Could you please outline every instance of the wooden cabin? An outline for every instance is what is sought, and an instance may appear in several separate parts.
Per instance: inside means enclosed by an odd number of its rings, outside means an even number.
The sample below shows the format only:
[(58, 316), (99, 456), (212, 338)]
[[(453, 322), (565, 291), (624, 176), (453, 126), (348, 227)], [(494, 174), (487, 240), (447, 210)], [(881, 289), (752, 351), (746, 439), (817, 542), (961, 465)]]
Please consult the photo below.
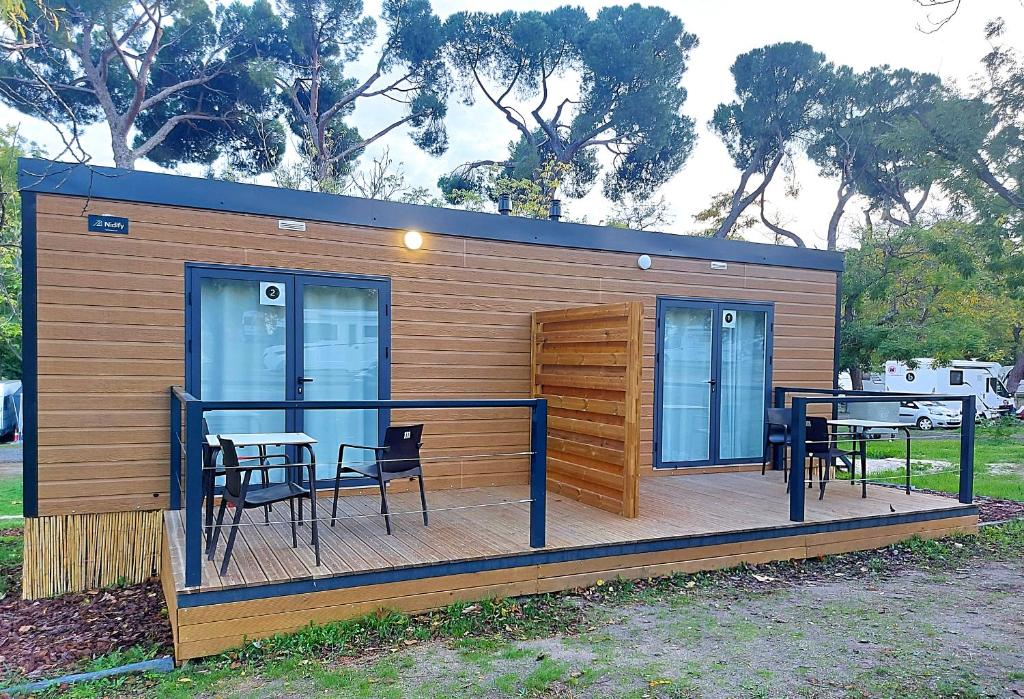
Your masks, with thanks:
[[(945, 498), (873, 486), (867, 499), (846, 484), (833, 483), (822, 500), (809, 496), (797, 522), (780, 472), (762, 472), (766, 410), (777, 387), (835, 388), (843, 255), (835, 252), (459, 211), (202, 179), (24, 159), (20, 164), (24, 234), (25, 595), (44, 596), (160, 574), (165, 589), (178, 659), (209, 655), (254, 638), (389, 607), (416, 612), (463, 600), (566, 589), (617, 576), (638, 577), (869, 548), (917, 534), (927, 536), (977, 528), (977, 508)], [(291, 547), (285, 508), (247, 512), (228, 571), (201, 555), (198, 425), (183, 425), (194, 408), (214, 434), (301, 430), (316, 439), (317, 476), (330, 493), (340, 442), (375, 443), (386, 424), (424, 423), (423, 458), (430, 523), (424, 528), (416, 491), (395, 487), (392, 535), (385, 534), (374, 489), (346, 481), (337, 521), (320, 525), (321, 561), (317, 566), (308, 538)], [(298, 401), (348, 401), (345, 409), (304, 410)], [(357, 401), (390, 401), (383, 409), (348, 409)]]

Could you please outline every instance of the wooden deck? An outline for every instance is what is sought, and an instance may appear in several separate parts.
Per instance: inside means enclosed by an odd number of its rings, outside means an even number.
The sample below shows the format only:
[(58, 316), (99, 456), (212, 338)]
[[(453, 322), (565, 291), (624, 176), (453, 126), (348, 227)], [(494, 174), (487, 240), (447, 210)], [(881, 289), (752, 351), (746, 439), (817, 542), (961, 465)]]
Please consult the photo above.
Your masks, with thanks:
[[(177, 591), (186, 593), (251, 586), (380, 570), (529, 553), (528, 492), (526, 485), (439, 491), (429, 494), (430, 527), (422, 526), (416, 492), (391, 494), (393, 536), (386, 536), (376, 494), (342, 497), (337, 525), (328, 527), (331, 499), (320, 498), (321, 566), (316, 567), (307, 525), (299, 529), (299, 547), (292, 548), (286, 508), (280, 507), (271, 514), (271, 526), (265, 526), (262, 510), (246, 511), (227, 575), (218, 575), (225, 543), (222, 537), (215, 562), (205, 562), (200, 588), (185, 588), (182, 561), (184, 546), (183, 511), (167, 512), (166, 526)], [(629, 542), (794, 526), (789, 520), (788, 499), (780, 475), (743, 472), (642, 479), (640, 517), (629, 519), (582, 504), (557, 494), (548, 493), (547, 550), (580, 548)], [(898, 489), (870, 486), (868, 499), (860, 498), (860, 489), (839, 481), (828, 486), (824, 501), (817, 500), (817, 487), (807, 495), (807, 523), (816, 523), (955, 508), (960, 505), (949, 498), (917, 493), (908, 496)]]
[[(394, 535), (386, 536), (375, 495), (344, 496), (337, 526), (321, 525), (322, 565), (315, 566), (308, 525), (300, 529), (299, 548), (291, 548), (290, 529), (279, 507), (267, 527), (261, 510), (247, 512), (227, 575), (217, 575), (223, 543), (214, 562), (205, 563), (201, 587), (185, 588), (183, 564), (184, 539), (181, 512), (166, 512), (162, 577), (178, 660), (215, 654), (251, 639), (372, 612), (382, 607), (413, 612), (437, 608), (457, 601), (548, 592), (589, 585), (602, 578), (654, 576), (778, 560), (796, 559), (883, 546), (911, 536), (936, 537), (959, 531), (977, 531), (977, 510), (953, 499), (877, 486), (869, 487), (867, 500), (847, 482), (832, 482), (823, 501), (817, 500), (817, 489), (808, 492), (805, 523), (789, 522), (788, 498), (779, 473), (736, 472), (641, 479), (639, 516), (631, 520), (548, 492), (547, 547), (533, 550), (528, 545), (528, 487), (512, 486), (428, 492), (430, 527), (422, 526), (416, 493), (395, 493), (391, 499)], [(320, 517), (329, 518), (330, 498), (320, 498)]]

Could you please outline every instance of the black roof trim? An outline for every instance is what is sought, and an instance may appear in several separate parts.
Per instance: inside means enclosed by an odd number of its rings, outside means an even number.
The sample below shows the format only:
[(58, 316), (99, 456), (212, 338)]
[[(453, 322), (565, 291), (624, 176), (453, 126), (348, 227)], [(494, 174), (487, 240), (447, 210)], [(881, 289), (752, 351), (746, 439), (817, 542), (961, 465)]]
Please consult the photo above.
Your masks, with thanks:
[(390, 229), (414, 229), (429, 233), (551, 246), (835, 271), (843, 271), (843, 253), (805, 248), (709, 238), (507, 216), (270, 187), (217, 180), (52, 161), (24, 157), (19, 160), (19, 186), (22, 191), (184, 207)]

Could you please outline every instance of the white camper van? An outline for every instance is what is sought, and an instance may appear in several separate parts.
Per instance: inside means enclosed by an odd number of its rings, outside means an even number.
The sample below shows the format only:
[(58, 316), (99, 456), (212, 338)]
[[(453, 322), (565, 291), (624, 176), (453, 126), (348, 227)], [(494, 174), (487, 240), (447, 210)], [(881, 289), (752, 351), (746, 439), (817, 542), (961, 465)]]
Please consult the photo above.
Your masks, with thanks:
[[(886, 361), (883, 378), (885, 391), (922, 394), (975, 395), (977, 399), (977, 411), (979, 416), (992, 419), (1012, 413), (1013, 401), (999, 377), (1002, 367), (999, 363), (968, 360), (955, 360), (947, 365), (935, 367), (932, 359), (923, 358), (915, 360), (917, 366), (913, 368), (900, 361)], [(947, 407), (958, 410), (959, 404), (950, 403)]]

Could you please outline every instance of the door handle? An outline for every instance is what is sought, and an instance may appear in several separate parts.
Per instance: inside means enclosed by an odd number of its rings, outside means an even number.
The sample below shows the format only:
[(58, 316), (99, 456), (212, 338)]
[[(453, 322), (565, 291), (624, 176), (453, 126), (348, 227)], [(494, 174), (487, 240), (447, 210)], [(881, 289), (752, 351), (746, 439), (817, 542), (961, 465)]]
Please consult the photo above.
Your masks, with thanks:
[(311, 377), (303, 377), (301, 376), (296, 378), (297, 384), (296, 393), (300, 395), (304, 394), (304, 386), (306, 383), (310, 383), (315, 380)]
[(298, 377), (297, 379), (298, 383), (302, 384), (306, 383), (310, 383), (314, 381), (314, 377)]

